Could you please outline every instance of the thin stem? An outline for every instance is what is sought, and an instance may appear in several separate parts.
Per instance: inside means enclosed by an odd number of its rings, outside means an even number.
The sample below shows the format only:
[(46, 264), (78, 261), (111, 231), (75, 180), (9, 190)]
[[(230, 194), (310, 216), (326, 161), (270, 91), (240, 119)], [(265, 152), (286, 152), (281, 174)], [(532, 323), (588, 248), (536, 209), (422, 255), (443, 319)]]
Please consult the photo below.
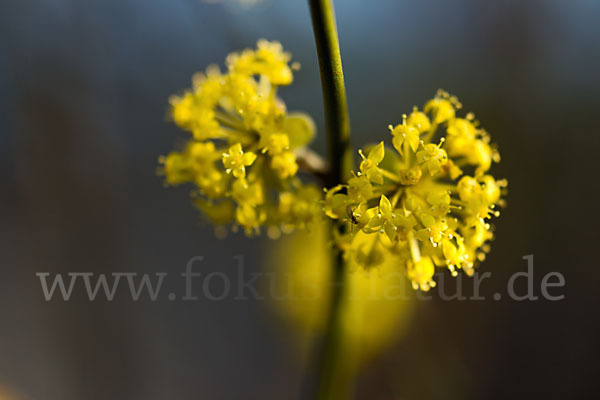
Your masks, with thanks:
[(329, 159), (331, 167), (331, 186), (341, 183), (352, 168), (352, 163), (349, 142), (350, 130), (343, 74), (334, 10), (331, 0), (309, 0), (320, 69), (328, 143)]
[(424, 138), (423, 139), (422, 138), (423, 142), (427, 143), (431, 141), (437, 130), (438, 126), (438, 124), (434, 122), (431, 126), (430, 130), (428, 132)]
[[(322, 86), (328, 147), (330, 171), (327, 181), (329, 188), (344, 182), (346, 175), (352, 170), (352, 158), (349, 145), (350, 129), (342, 66), (335, 17), (332, 0), (309, 0), (314, 33), (318, 56)], [(341, 354), (344, 350), (343, 301), (346, 270), (343, 256), (337, 248), (332, 250), (332, 271), (331, 296), (325, 336), (318, 359), (316, 392), (314, 397), (321, 400), (349, 399), (352, 374), (341, 361)], [(338, 225), (334, 229), (342, 229)]]
[(400, 177), (390, 171), (389, 171), (382, 168), (380, 170), (383, 176), (389, 179), (394, 182), (399, 183), (400, 183)]

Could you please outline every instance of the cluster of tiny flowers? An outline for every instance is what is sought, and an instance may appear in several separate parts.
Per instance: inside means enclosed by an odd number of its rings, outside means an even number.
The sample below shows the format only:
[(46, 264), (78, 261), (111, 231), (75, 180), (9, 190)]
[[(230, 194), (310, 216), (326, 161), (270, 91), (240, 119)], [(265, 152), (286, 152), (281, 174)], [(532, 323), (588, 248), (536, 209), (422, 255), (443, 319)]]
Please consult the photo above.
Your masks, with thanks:
[(270, 233), (276, 236), (279, 232), (304, 227), (322, 213), (319, 201), (323, 196), (317, 187), (301, 183), (297, 176), (299, 168), (295, 151), (306, 145), (314, 135), (314, 125), (310, 117), (299, 113), (288, 113), (284, 103), (277, 95), (277, 87), (292, 84), (294, 64), (290, 65), (291, 54), (283, 51), (280, 43), (260, 40), (256, 48), (230, 54), (226, 60), (226, 72), (221, 72), (217, 66), (210, 66), (205, 73), (194, 76), (192, 88), (181, 95), (170, 98), (172, 120), (181, 128), (191, 133), (192, 137), (180, 151), (174, 151), (159, 160), (162, 165), (160, 170), (169, 185), (193, 183), (197, 189), (192, 192), (194, 202), (212, 222), (219, 226), (231, 224), (243, 227), (248, 235), (254, 234), (264, 225), (271, 227)]
[(339, 185), (326, 191), (325, 212), (329, 217), (342, 222), (346, 228), (339, 236), (339, 244), (347, 257), (352, 257), (360, 264), (366, 267), (377, 265), (389, 257), (395, 257), (404, 268), (414, 288), (426, 291), (435, 286), (434, 275), (435, 267), (447, 267), (455, 277), (461, 268), (468, 275), (473, 275), (475, 263), (484, 259), (493, 235), (488, 219), (499, 214), (496, 208), (503, 203), (501, 197), (507, 182), (495, 178), (487, 173), (492, 163), (499, 161), (499, 154), (491, 143), (488, 133), (480, 127), (472, 113), (462, 118), (455, 115), (461, 107), (459, 100), (440, 90), (434, 98), (426, 103), (422, 112), (415, 107), (410, 115), (404, 115), (402, 123), (389, 127), (393, 149), (386, 148), (382, 142), (366, 151), (358, 151), (362, 159), (359, 169), (344, 185)]

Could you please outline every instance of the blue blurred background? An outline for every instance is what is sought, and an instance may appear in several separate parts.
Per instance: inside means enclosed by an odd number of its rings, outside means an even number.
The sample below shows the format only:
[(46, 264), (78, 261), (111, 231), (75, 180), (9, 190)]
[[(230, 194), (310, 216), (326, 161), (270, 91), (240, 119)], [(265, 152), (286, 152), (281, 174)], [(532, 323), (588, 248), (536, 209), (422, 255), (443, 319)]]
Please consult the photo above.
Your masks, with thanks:
[[(186, 135), (167, 121), (167, 97), (189, 86), (191, 75), (212, 63), (221, 63), (230, 51), (253, 46), (260, 37), (280, 41), (302, 65), (293, 85), (280, 91), (290, 110), (306, 110), (323, 127), (321, 91), (308, 7), (305, 1), (265, 0), (249, 8), (230, 1), (209, 4), (198, 0), (0, 0), (0, 239), (0, 399), (4, 387), (25, 399), (297, 399), (309, 365), (296, 356), (294, 335), (262, 301), (133, 302), (125, 296), (91, 303), (79, 292), (71, 302), (45, 301), (35, 272), (182, 272), (190, 256), (205, 255), (207, 271), (234, 268), (233, 255), (244, 254), (248, 271), (259, 271), (268, 241), (232, 235), (225, 241), (217, 240), (189, 203), (186, 188), (165, 190), (155, 174), (157, 159)], [(399, 122), (402, 114), (425, 102), (441, 87), (459, 96), (466, 110), (473, 110), (498, 143), (503, 159), (493, 174), (509, 179), (508, 207), (496, 222), (497, 239), (483, 268), (494, 274), (481, 288), (486, 301), (464, 302), (436, 300), (420, 304), (408, 334), (371, 362), (357, 381), (358, 399), (503, 399), (591, 397), (595, 391), (600, 332), (597, 241), (598, 111), (600, 107), (600, 2), (592, 0), (450, 0), (337, 0), (336, 5), (350, 111), (354, 147), (388, 137), (387, 124)], [(492, 301), (491, 294), (505, 287), (510, 275), (526, 267), (522, 257), (534, 253), (537, 283), (549, 271), (561, 271), (566, 278), (565, 301)], [(325, 142), (321, 128), (314, 147), (323, 154)]]

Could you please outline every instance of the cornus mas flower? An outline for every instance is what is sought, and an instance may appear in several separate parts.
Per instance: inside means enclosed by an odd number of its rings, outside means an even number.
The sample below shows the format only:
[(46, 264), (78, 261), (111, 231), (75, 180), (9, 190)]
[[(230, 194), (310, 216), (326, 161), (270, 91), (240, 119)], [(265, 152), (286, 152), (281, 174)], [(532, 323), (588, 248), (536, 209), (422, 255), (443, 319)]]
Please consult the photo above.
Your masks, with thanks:
[(222, 72), (215, 65), (194, 77), (192, 88), (170, 99), (172, 120), (192, 136), (182, 148), (160, 159), (167, 184), (193, 183), (196, 189), (192, 193), (194, 203), (214, 224), (241, 226), (249, 236), (258, 232), (261, 226), (267, 226), (270, 236), (308, 227), (325, 214), (345, 226), (341, 234), (336, 230), (336, 242), (352, 262), (367, 267), (376, 266), (389, 259), (397, 259), (416, 289), (427, 290), (435, 285), (433, 278), (436, 267), (447, 267), (455, 276), (460, 268), (471, 275), (477, 262), (484, 259), (493, 235), (488, 220), (497, 214), (506, 182), (487, 174), (493, 161), (500, 161), (498, 153), (472, 114), (458, 118), (457, 111), (462, 107), (456, 98), (440, 90), (420, 111), (416, 108), (397, 125), (389, 127), (392, 146), (386, 148), (383, 142), (358, 152), (361, 158), (359, 169), (346, 183), (327, 190), (323, 201), (322, 191), (313, 185), (303, 184), (298, 177), (301, 155), (308, 154), (304, 148), (314, 136), (314, 125), (309, 116), (297, 113), (290, 114), (277, 94), (278, 87), (291, 84), (293, 77), (290, 54), (284, 51), (279, 43), (260, 40), (256, 48), (230, 54), (226, 60), (226, 72)]
[(499, 214), (495, 207), (502, 205), (501, 194), (507, 182), (497, 179), (487, 173), (493, 161), (499, 161), (499, 154), (490, 143), (489, 135), (480, 127), (471, 113), (462, 118), (455, 115), (461, 106), (456, 98), (440, 90), (433, 99), (426, 103), (422, 112), (416, 108), (397, 125), (389, 127), (392, 138), (393, 149), (385, 147), (383, 142), (365, 151), (358, 150), (362, 160), (358, 171), (343, 185), (339, 185), (326, 191), (325, 212), (329, 217), (343, 222), (348, 228), (338, 238), (339, 245), (349, 257), (366, 267), (374, 266), (391, 257), (397, 259), (404, 268), (415, 289), (428, 290), (436, 285), (433, 279), (435, 267), (447, 267), (455, 277), (460, 268), (469, 275), (473, 275), (475, 263), (484, 259), (489, 247), (488, 243), (493, 237), (488, 219)]
[(253, 234), (264, 224), (276, 229), (271, 234), (277, 234), (277, 229), (290, 230), (310, 224), (321, 212), (319, 201), (322, 192), (315, 187), (302, 184), (297, 177), (298, 167), (296, 152), (311, 141), (314, 134), (314, 125), (310, 117), (300, 113), (288, 114), (284, 103), (277, 95), (277, 87), (292, 84), (293, 76), (290, 54), (283, 51), (280, 43), (260, 40), (256, 48), (230, 54), (226, 60), (227, 72), (221, 72), (218, 67), (212, 66), (194, 77), (192, 88), (170, 99), (172, 120), (181, 128), (191, 133), (192, 137), (180, 151), (173, 151), (160, 160), (167, 184), (193, 183), (196, 188), (192, 195), (196, 205), (217, 225), (233, 224), (242, 226), (247, 234)]

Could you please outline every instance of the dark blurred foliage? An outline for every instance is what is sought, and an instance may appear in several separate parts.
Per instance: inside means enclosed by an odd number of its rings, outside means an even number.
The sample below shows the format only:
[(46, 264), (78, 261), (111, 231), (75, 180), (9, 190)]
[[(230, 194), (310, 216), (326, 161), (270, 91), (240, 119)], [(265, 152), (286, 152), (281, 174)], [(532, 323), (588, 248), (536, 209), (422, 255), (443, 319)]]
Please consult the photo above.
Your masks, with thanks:
[[(266, 241), (235, 235), (219, 242), (189, 204), (186, 188), (165, 190), (155, 174), (157, 157), (186, 135), (166, 121), (167, 96), (188, 86), (191, 75), (211, 63), (221, 62), (228, 52), (253, 45), (258, 38), (279, 39), (303, 66), (293, 85), (281, 92), (290, 109), (306, 110), (323, 126), (319, 77), (307, 5), (302, 1), (270, 0), (251, 8), (203, 3), (199, 0), (5, 0), (0, 3), (0, 153), (1, 171), (0, 382), (33, 399), (233, 399), (295, 399), (308, 368), (295, 355), (293, 334), (281, 325), (263, 301), (132, 302), (124, 293), (112, 302), (89, 302), (77, 290), (71, 302), (44, 301), (35, 272), (182, 272), (189, 257), (204, 254), (206, 271), (234, 268), (233, 255), (244, 254), (248, 271), (259, 271)], [(483, 269), (494, 274), (481, 285), (486, 301), (421, 302), (408, 335), (367, 365), (356, 385), (360, 399), (587, 398), (594, 392), (599, 350), (597, 226), (598, 114), (600, 107), (598, 1), (527, 0), (336, 1), (355, 147), (387, 137), (387, 124), (397, 122), (415, 104), (422, 105), (440, 86), (460, 96), (466, 110), (473, 110), (499, 145), (503, 159), (493, 173), (509, 179), (508, 207), (496, 223), (497, 239)], [(492, 301), (492, 293), (505, 292), (510, 275), (525, 268), (524, 255), (534, 254), (536, 288), (547, 271), (561, 271), (566, 278), (565, 301)], [(321, 131), (314, 147), (322, 153), (325, 141)]]

